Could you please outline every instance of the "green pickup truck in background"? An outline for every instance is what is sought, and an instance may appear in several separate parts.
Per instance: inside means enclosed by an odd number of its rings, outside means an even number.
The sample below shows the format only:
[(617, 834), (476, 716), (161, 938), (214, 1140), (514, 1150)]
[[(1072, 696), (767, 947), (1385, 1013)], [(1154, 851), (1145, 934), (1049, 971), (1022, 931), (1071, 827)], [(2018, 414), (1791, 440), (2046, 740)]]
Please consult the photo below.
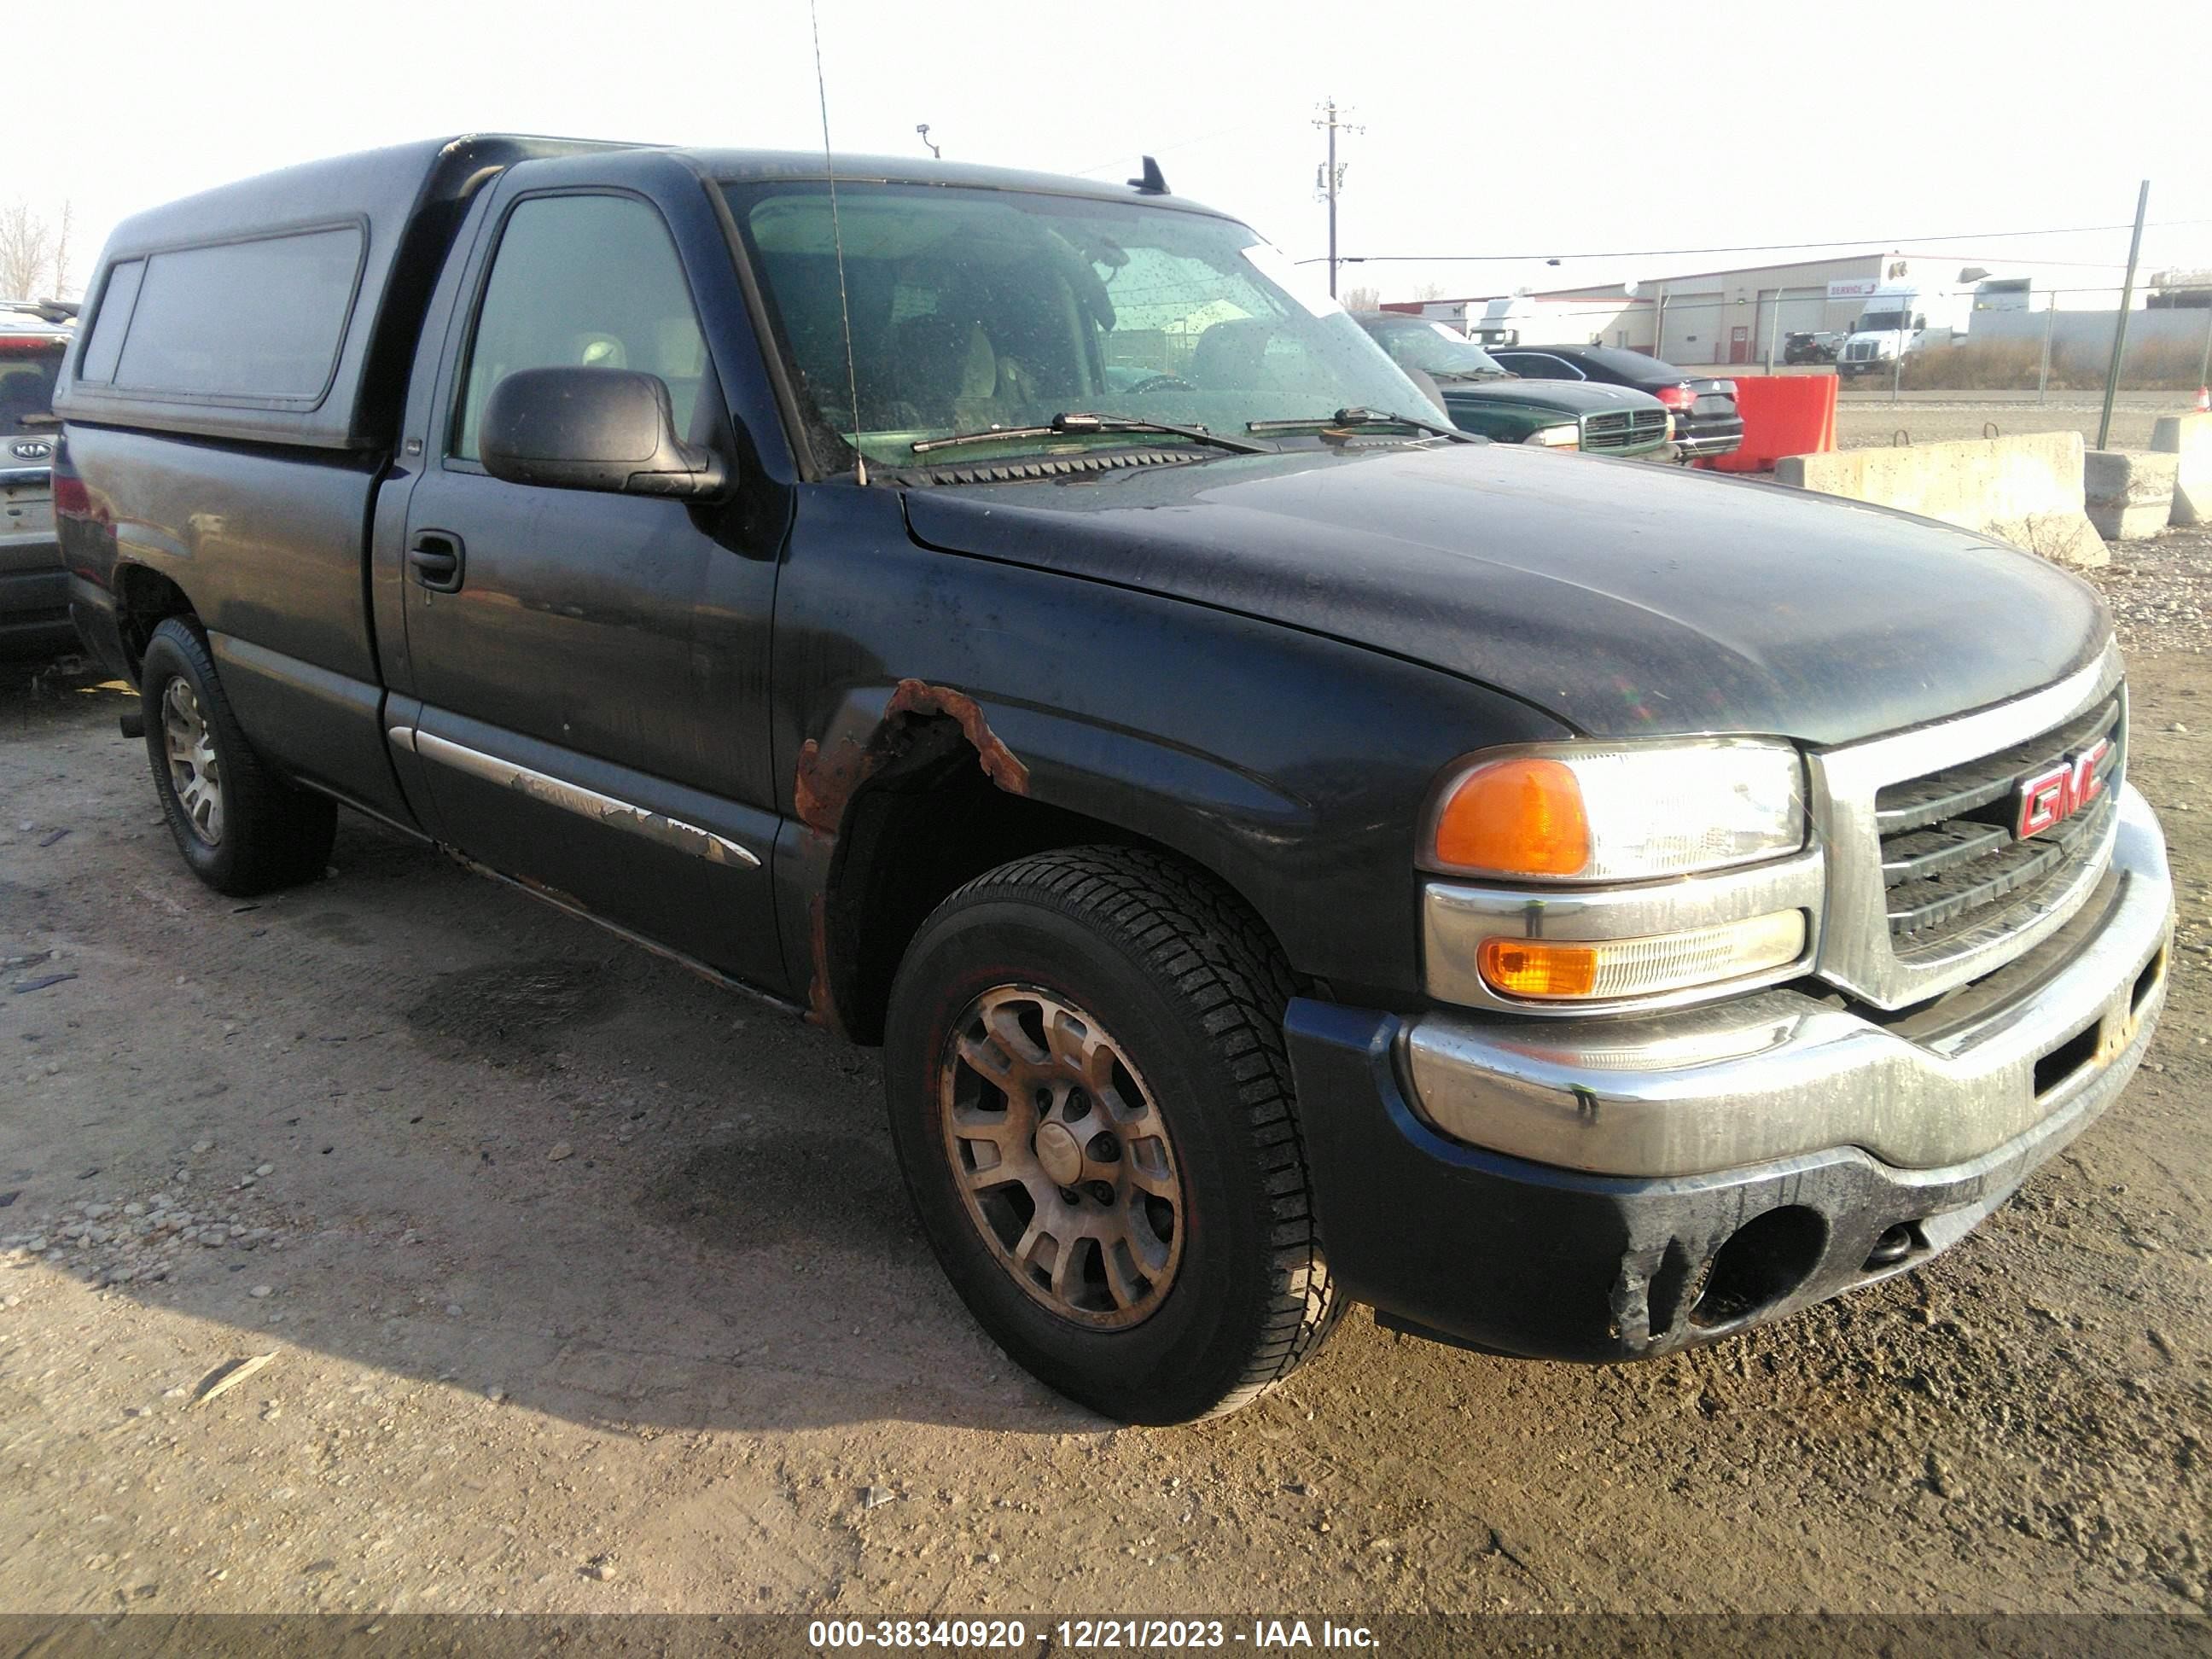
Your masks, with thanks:
[(1402, 369), (1418, 370), (1435, 382), (1449, 417), (1461, 429), (1504, 442), (1526, 442), (1627, 458), (1666, 455), (1672, 438), (1671, 416), (1657, 398), (1633, 388), (1598, 383), (1521, 379), (1448, 325), (1408, 313), (1355, 313), (1355, 319)]

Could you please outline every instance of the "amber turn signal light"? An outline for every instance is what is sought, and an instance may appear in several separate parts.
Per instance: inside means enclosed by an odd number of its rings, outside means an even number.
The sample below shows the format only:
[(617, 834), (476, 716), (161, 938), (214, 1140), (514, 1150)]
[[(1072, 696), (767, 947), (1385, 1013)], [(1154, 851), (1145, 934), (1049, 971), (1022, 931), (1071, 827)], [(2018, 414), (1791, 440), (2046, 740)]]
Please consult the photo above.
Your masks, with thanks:
[(1518, 757), (1475, 766), (1456, 783), (1438, 812), (1433, 856), (1444, 867), (1514, 875), (1571, 877), (1583, 872), (1590, 861), (1592, 845), (1581, 787), (1573, 769), (1557, 759)]
[(1596, 986), (1600, 951), (1593, 945), (1493, 937), (1480, 945), (1479, 968), (1485, 981), (1500, 994), (1532, 999), (1588, 998)]
[(1489, 938), (1479, 947), (1477, 965), (1485, 982), (1501, 996), (1527, 1000), (1607, 1000), (1662, 994), (1789, 966), (1802, 956), (1808, 935), (1805, 913), (1793, 909), (1673, 934), (1589, 941), (1506, 937)]

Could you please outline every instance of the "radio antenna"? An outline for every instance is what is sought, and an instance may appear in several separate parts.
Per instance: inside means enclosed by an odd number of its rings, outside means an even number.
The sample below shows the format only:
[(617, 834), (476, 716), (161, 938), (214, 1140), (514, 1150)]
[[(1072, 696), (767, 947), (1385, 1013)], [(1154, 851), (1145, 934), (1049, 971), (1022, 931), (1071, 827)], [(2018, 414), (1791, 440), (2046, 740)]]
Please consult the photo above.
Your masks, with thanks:
[(855, 456), (855, 482), (865, 488), (868, 482), (865, 455), (858, 441), (861, 425), (857, 390), (857, 370), (853, 349), (850, 313), (842, 251), (842, 237), (819, 32), (817, 0), (809, 0), (810, 13), (832, 222), (834, 254), (837, 275), (842, 331), (847, 360), (849, 398), (854, 427), (851, 441)]

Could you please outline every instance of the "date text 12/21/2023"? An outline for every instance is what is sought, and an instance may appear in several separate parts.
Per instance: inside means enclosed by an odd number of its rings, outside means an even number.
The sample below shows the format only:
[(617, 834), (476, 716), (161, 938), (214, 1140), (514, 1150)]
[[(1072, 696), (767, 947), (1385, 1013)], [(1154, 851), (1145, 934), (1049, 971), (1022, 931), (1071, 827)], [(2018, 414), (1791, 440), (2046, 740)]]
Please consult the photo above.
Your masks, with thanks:
[[(1374, 1651), (1378, 1643), (1367, 1626), (1293, 1619), (1253, 1619), (1246, 1629), (1218, 1619), (1083, 1619), (1054, 1620), (1049, 1626), (1057, 1648), (1065, 1650), (1147, 1650), (1243, 1647), (1255, 1653), (1286, 1652), (1304, 1648)], [(1026, 1648), (1028, 1626), (1017, 1620), (813, 1620), (807, 1631), (808, 1644), (818, 1651), (875, 1647), (891, 1650)]]

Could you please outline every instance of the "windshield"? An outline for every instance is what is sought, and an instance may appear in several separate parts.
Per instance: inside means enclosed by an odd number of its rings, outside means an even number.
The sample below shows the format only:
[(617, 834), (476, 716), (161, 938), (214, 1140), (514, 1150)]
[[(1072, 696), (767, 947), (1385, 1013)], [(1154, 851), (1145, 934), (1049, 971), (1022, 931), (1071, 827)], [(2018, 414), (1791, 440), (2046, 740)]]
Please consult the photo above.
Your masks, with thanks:
[(1897, 311), (1880, 312), (1869, 311), (1863, 315), (1857, 325), (1858, 331), (1867, 332), (1899, 331), (1905, 326), (1905, 313)]
[(1480, 347), (1441, 323), (1413, 320), (1398, 321), (1376, 318), (1362, 318), (1361, 324), (1400, 367), (1419, 368), (1438, 380), (1508, 376), (1510, 372)]
[(64, 347), (63, 341), (42, 337), (9, 337), (0, 334), (0, 436), (10, 436), (33, 430), (49, 430), (47, 425), (34, 425), (26, 417), (47, 416), (51, 411), (52, 396)]
[[(997, 427), (1041, 425), (1066, 412), (1098, 413), (1243, 435), (1248, 422), (1325, 416), (1350, 407), (1437, 419), (1433, 406), (1331, 299), (1309, 296), (1281, 254), (1242, 225), (1208, 215), (1143, 204), (987, 189), (840, 183), (837, 198), (854, 364), (848, 379), (830, 199), (825, 184), (774, 181), (726, 186), (823, 468), (842, 469), (856, 445), (872, 463), (917, 465), (914, 443)], [(1054, 435), (1007, 439), (1008, 448), (1036, 453), (1083, 441)]]

